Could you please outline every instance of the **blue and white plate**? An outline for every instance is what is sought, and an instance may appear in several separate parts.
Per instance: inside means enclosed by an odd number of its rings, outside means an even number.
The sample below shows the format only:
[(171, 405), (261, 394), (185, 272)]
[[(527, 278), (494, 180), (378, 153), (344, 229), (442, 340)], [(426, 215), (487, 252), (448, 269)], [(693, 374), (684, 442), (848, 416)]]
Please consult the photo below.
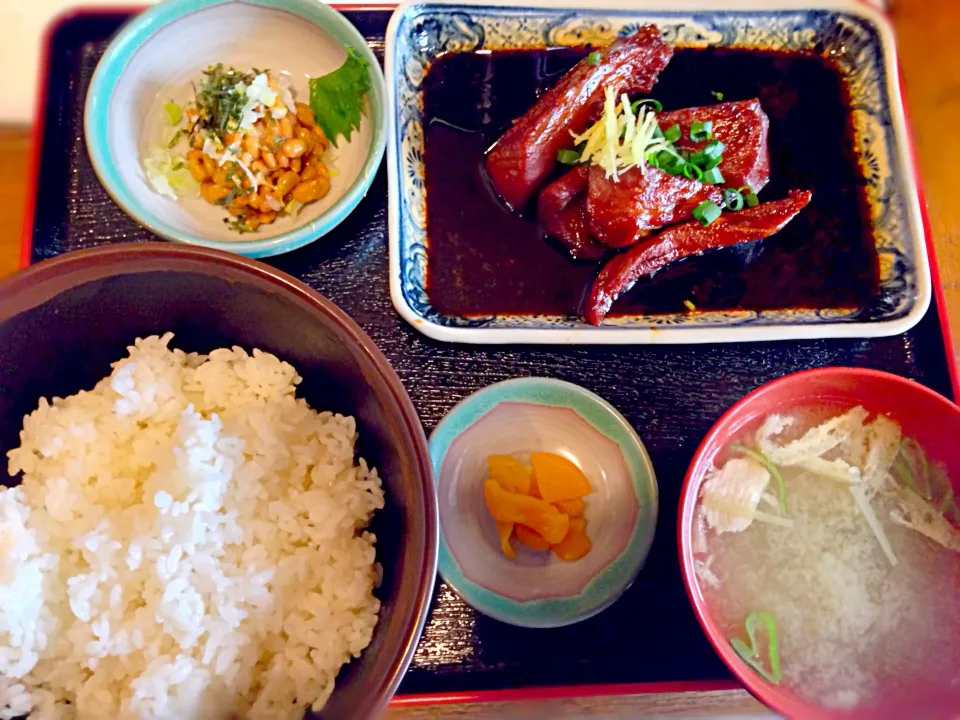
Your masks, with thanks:
[[(875, 337), (902, 333), (917, 323), (927, 310), (931, 296), (931, 281), (915, 176), (899, 87), (894, 37), (889, 21), (877, 10), (857, 0), (815, 2), (816, 7), (799, 8), (788, 0), (757, 1), (730, 0), (721, 8), (708, 0), (677, 3), (670, 0), (582, 3), (565, 0), (532, 0), (521, 8), (475, 2), (407, 0), (394, 14), (386, 38), (388, 137), (390, 277), (392, 300), (398, 312), (420, 332), (443, 341), (483, 343), (691, 343), (841, 337)], [(665, 39), (676, 47), (731, 47), (823, 53), (833, 58), (850, 93), (856, 157), (864, 175), (870, 227), (879, 255), (880, 292), (867, 307), (855, 310), (833, 309), (738, 310), (616, 317), (595, 328), (574, 317), (534, 315), (459, 316), (441, 313), (432, 306), (427, 283), (426, 191), (424, 182), (423, 81), (433, 59), (448, 52), (558, 46), (604, 45), (646, 23), (658, 24)]]

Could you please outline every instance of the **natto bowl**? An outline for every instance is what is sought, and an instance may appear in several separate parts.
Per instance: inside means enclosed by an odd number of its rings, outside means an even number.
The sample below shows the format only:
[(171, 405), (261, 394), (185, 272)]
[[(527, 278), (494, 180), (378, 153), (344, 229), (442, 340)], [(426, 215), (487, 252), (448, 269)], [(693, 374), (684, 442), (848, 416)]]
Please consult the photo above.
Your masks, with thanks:
[(371, 530), (377, 534), (377, 561), (383, 565), (383, 581), (376, 594), (383, 604), (370, 647), (341, 670), (334, 693), (319, 716), (332, 719), (376, 717), (394, 693), (411, 660), (425, 621), (435, 581), (438, 537), (438, 514), (429, 454), (420, 421), (399, 378), (370, 338), (336, 306), (298, 281), (263, 264), (220, 251), (162, 243), (116, 245), (73, 253), (37, 264), (0, 283), (0, 454), (16, 447), (24, 415), (35, 409), (40, 397), (65, 396), (94, 387), (135, 338), (174, 331), (173, 346), (189, 351), (208, 352), (219, 347), (259, 348), (293, 364), (303, 378), (297, 392), (314, 407), (355, 416), (359, 435), (357, 451), (381, 472), (387, 507), (375, 514)]
[[(230, 251), (252, 257), (272, 256), (302, 247), (334, 229), (364, 198), (379, 168), (386, 141), (385, 88), (380, 63), (360, 33), (342, 14), (317, 0), (167, 0), (141, 13), (123, 27), (109, 45), (96, 68), (87, 95), (84, 114), (85, 141), (94, 170), (109, 195), (133, 219), (164, 239)], [(226, 208), (195, 198), (170, 199), (155, 192), (144, 173), (143, 160), (162, 143), (164, 104), (171, 100), (181, 104), (194, 96), (191, 86), (208, 66), (220, 63), (245, 71), (256, 68), (289, 73), (298, 101), (307, 102), (307, 79), (329, 73), (344, 64), (347, 46), (354, 48), (366, 62), (370, 83), (365, 115), (347, 143), (341, 136), (334, 154), (330, 193), (303, 208), (296, 217), (282, 217), (252, 233), (240, 235), (225, 224)]]
[[(892, 720), (896, 718), (955, 718), (960, 704), (960, 687), (939, 682), (917, 683), (905, 688), (903, 683), (878, 683), (880, 688), (873, 698), (852, 711), (829, 710), (805, 699), (787, 687), (766, 681), (740, 659), (714, 619), (702, 592), (694, 566), (695, 553), (692, 546), (696, 504), (705, 474), (728, 443), (770, 414), (787, 413), (799, 407), (822, 405), (845, 409), (860, 405), (871, 413), (886, 414), (901, 425), (904, 436), (914, 438), (923, 446), (931, 460), (943, 463), (950, 474), (955, 492), (960, 494), (960, 407), (933, 391), (913, 381), (888, 373), (860, 368), (829, 367), (794, 373), (769, 382), (746, 396), (728, 410), (710, 430), (696, 452), (685, 479), (679, 506), (678, 539), (681, 565), (687, 591), (699, 622), (718, 655), (749, 691), (767, 706), (786, 717), (807, 720), (832, 720), (838, 718), (864, 720)], [(930, 658), (932, 669), (938, 658)]]

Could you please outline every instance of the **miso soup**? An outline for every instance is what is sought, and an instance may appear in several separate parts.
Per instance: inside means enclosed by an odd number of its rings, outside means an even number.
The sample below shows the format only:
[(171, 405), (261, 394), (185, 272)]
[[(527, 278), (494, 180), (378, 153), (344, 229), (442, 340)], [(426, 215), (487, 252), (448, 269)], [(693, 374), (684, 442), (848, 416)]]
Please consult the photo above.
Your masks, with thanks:
[[(710, 613), (740, 657), (761, 676), (829, 709), (866, 709), (905, 695), (905, 689), (954, 687), (960, 692), (960, 511), (947, 472), (911, 438), (903, 438), (899, 424), (882, 415), (871, 416), (864, 408), (803, 408), (787, 415), (773, 415), (720, 451), (699, 492), (694, 541), (695, 565), (699, 586)], [(943, 707), (944, 717), (956, 717), (957, 707)]]

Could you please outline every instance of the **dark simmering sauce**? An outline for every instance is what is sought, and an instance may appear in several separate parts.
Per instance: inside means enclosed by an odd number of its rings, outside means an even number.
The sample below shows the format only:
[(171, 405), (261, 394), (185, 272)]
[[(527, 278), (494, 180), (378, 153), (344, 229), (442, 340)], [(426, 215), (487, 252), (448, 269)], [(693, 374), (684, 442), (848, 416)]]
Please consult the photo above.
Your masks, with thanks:
[[(838, 71), (825, 58), (809, 55), (730, 49), (680, 49), (661, 75), (652, 93), (667, 110), (717, 103), (713, 92), (723, 93), (723, 102), (758, 98), (769, 118), (770, 182), (759, 195), (761, 202), (785, 197), (789, 189), (811, 189), (814, 200), (783, 231), (767, 240), (683, 260), (641, 281), (614, 305), (613, 314), (684, 312), (686, 300), (700, 309), (847, 308), (864, 306), (877, 291), (878, 269), (876, 247), (869, 227), (862, 175), (855, 156), (847, 93)], [(425, 80), (425, 165), (427, 197), (428, 292), (435, 310), (448, 315), (527, 314), (575, 315), (598, 264), (573, 262), (565, 250), (543, 239), (532, 208), (512, 214), (491, 190), (483, 165), (484, 153), (503, 131), (588, 51), (582, 48), (449, 54), (436, 60)]]

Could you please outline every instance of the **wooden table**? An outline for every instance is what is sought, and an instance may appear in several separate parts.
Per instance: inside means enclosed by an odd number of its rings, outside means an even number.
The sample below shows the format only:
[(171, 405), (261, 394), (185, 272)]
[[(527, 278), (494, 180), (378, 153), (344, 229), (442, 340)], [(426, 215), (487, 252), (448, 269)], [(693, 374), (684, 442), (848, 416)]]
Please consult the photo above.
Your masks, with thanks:
[[(960, 179), (952, 161), (960, 156), (960, 135), (953, 126), (960, 115), (960, 0), (894, 0), (892, 14), (898, 35), (900, 58), (918, 158), (923, 180), (950, 323), (960, 334)], [(425, 718), (495, 718), (504, 719), (544, 717), (632, 718), (646, 716), (700, 718), (743, 718), (770, 717), (768, 713), (743, 690), (698, 693), (676, 693), (655, 695), (476, 705), (452, 705), (441, 708), (395, 709), (386, 714), (390, 720), (411, 720)], [(29, 128), (0, 126), (0, 228), (0, 278), (17, 270), (30, 146)]]

